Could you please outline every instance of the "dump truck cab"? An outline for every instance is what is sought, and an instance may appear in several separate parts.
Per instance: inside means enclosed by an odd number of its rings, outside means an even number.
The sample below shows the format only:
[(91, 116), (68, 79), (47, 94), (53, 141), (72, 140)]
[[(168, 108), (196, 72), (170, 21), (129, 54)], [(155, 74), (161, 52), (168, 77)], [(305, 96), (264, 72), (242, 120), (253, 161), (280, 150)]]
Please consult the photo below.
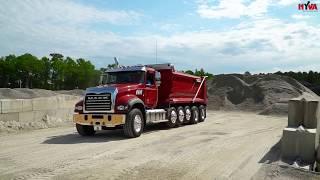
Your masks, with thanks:
[(156, 78), (156, 74), (159, 73), (155, 69), (143, 66), (135, 66), (129, 67), (118, 68), (106, 71), (103, 76), (102, 81), (102, 87), (108, 87), (112, 86), (117, 88), (117, 92), (114, 96), (116, 100), (115, 101), (115, 111), (119, 113), (124, 113), (138, 103), (144, 107), (144, 109), (151, 109), (156, 107), (157, 105), (158, 84), (160, 84), (160, 78)]
[[(170, 122), (170, 118), (172, 119), (171, 126), (173, 127), (177, 125), (176, 121), (178, 117), (177, 109), (172, 109), (178, 104), (180, 104), (180, 116), (186, 114), (185, 109), (181, 109), (195, 104), (199, 107), (205, 106), (206, 102), (206, 96), (199, 103), (196, 97), (201, 94), (204, 96), (204, 91), (205, 85), (199, 84), (204, 82), (205, 78), (176, 73), (172, 64), (158, 64), (154, 65), (142, 65), (110, 69), (103, 73), (101, 86), (88, 88), (87, 87), (84, 99), (76, 104), (74, 118), (78, 132), (82, 135), (93, 135), (97, 130), (115, 128), (123, 128), (125, 133), (129, 137), (138, 137), (142, 132), (145, 125), (162, 122)], [(194, 88), (188, 93), (184, 93), (183, 88)], [(182, 80), (192, 80), (187, 84)], [(179, 81), (183, 84), (180, 84), (174, 81)], [(182, 85), (182, 89), (176, 88)], [(172, 93), (172, 89), (178, 92)], [(191, 117), (191, 109), (188, 111)], [(202, 85), (202, 92), (199, 93)], [(163, 73), (164, 78), (160, 77)], [(175, 77), (179, 79), (171, 79)]]

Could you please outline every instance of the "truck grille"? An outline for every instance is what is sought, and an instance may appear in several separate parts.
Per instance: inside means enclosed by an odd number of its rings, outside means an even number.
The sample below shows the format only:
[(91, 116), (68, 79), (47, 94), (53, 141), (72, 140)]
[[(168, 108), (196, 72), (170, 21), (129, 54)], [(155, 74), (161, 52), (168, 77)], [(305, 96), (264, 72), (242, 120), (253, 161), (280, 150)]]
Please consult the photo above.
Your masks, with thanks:
[(109, 93), (105, 93), (101, 94), (87, 94), (85, 97), (85, 111), (99, 112), (100, 111), (110, 111), (111, 109), (112, 102), (111, 99), (111, 94)]

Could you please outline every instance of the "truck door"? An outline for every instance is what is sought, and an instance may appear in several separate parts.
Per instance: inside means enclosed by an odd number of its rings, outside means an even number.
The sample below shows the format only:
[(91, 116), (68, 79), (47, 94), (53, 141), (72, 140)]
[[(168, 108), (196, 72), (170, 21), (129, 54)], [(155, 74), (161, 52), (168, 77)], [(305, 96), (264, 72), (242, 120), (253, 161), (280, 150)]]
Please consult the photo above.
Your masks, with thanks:
[(155, 108), (157, 103), (157, 87), (155, 81), (155, 72), (148, 71), (147, 73), (146, 80), (145, 97), (144, 95), (145, 100), (144, 101), (145, 105), (149, 108)]

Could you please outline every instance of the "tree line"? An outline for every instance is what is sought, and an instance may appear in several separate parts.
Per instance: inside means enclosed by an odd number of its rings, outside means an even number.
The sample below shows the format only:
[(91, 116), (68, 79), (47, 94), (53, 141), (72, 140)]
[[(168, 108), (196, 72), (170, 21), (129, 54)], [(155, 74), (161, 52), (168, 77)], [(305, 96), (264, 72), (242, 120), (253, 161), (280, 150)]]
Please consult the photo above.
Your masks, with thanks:
[[(95, 66), (88, 60), (82, 58), (76, 59), (69, 57), (65, 57), (61, 54), (55, 53), (50, 54), (49, 57), (43, 56), (45, 57), (40, 58), (28, 53), (19, 56), (11, 55), (0, 57), (0, 88), (36, 88), (54, 90), (84, 89), (88, 87), (95, 86), (99, 84), (101, 72), (107, 69), (114, 68), (117, 64), (109, 64), (106, 68), (102, 68), (99, 70), (95, 69)], [(188, 70), (185, 73), (198, 76), (207, 76), (211, 79), (213, 75), (201, 69), (196, 71)]]
[(58, 90), (67, 89), (65, 90), (80, 88), (78, 89), (83, 89), (90, 86), (94, 86), (99, 83), (100, 71), (95, 69), (95, 66), (89, 61), (82, 58), (76, 59), (69, 57), (65, 57), (61, 54), (53, 53), (48, 57), (45, 56), (41, 58), (38, 58), (28, 53), (18, 56), (14, 55), (10, 55), (0, 58), (0, 88), (16, 88), (20, 87), (29, 88), (37, 88), (53, 90)]
[(293, 72), (291, 71), (287, 72), (283, 72), (279, 71), (275, 73), (275, 74), (287, 76), (291, 77), (303, 83), (303, 84), (307, 84), (320, 85), (320, 72), (308, 71), (310, 72)]
[(184, 73), (191, 74), (189, 75), (202, 76), (208, 76), (209, 79), (213, 78), (213, 74), (206, 72), (205, 72), (203, 68), (199, 69), (201, 70), (195, 69), (195, 71), (189, 70), (184, 71)]
[[(0, 88), (16, 88), (20, 87), (29, 88), (37, 88), (53, 90), (72, 89), (84, 89), (88, 87), (95, 86), (99, 84), (101, 72), (107, 69), (115, 67), (115, 64), (110, 64), (105, 68), (101, 68), (100, 70), (96, 70), (94, 65), (88, 60), (82, 58), (76, 59), (69, 57), (65, 57), (61, 54), (53, 53), (48, 57), (38, 58), (31, 54), (27, 53), (19, 56), (11, 55), (0, 57)], [(287, 76), (291, 77), (301, 82), (308, 87), (320, 86), (320, 72), (308, 71), (310, 72), (283, 72), (279, 71), (274, 74)], [(202, 68), (199, 70), (195, 68), (195, 71), (189, 70), (184, 71), (185, 73), (198, 76), (208, 76), (208, 78), (213, 78), (213, 74), (206, 72)]]

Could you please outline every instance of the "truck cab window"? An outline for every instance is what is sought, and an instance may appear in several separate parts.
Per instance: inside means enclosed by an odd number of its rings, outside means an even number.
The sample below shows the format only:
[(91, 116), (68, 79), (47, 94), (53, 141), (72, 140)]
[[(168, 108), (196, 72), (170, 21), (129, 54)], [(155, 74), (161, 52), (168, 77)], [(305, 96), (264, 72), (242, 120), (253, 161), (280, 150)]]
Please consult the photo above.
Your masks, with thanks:
[(150, 73), (147, 73), (147, 77), (146, 84), (149, 85), (154, 85), (155, 83), (154, 74)]
[(103, 84), (117, 84), (134, 83), (144, 83), (144, 72), (142, 71), (130, 71), (126, 72), (125, 71), (121, 72), (110, 72), (104, 75), (103, 80)]

